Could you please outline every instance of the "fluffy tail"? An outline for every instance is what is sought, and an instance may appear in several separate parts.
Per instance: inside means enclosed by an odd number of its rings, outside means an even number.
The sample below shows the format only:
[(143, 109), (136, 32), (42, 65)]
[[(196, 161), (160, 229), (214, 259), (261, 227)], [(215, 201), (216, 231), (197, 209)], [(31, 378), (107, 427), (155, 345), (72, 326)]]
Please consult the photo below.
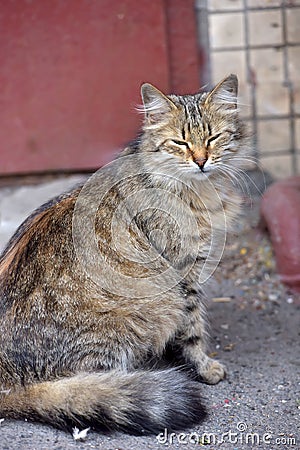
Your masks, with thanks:
[(119, 430), (136, 434), (162, 432), (166, 427), (170, 430), (177, 430), (186, 428), (200, 421), (206, 415), (200, 400), (200, 394), (199, 383), (192, 381), (182, 372), (172, 369), (158, 371), (140, 371), (129, 373), (119, 371), (95, 373), (83, 373), (61, 379), (33, 384), (19, 390), (0, 393), (0, 417), (25, 418), (49, 423), (59, 428), (68, 429), (73, 426), (82, 427), (90, 426), (100, 429)]

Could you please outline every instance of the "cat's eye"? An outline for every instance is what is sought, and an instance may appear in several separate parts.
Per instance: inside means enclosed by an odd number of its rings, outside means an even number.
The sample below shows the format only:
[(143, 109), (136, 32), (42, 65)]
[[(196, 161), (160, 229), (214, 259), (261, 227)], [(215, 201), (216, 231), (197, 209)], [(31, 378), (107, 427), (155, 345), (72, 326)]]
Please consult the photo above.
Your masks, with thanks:
[(209, 147), (213, 141), (217, 140), (221, 135), (221, 133), (219, 133), (207, 139), (206, 143), (207, 147)]
[(189, 144), (185, 141), (183, 141), (172, 139), (171, 142), (178, 146), (187, 148), (188, 150), (189, 148)]

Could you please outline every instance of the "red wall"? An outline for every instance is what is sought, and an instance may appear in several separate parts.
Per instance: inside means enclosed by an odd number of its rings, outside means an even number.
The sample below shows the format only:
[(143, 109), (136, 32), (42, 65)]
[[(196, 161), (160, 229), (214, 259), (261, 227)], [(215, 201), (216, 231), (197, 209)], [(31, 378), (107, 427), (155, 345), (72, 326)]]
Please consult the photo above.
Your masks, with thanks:
[(199, 68), (193, 0), (85, 0), (20, 0), (14, 1), (0, 0), (0, 174), (61, 170), (75, 170), (97, 168), (112, 158), (114, 153), (135, 135), (141, 120), (134, 110), (135, 105), (140, 103), (139, 91), (141, 82), (148, 81), (168, 92), (184, 93), (195, 91), (199, 88)]

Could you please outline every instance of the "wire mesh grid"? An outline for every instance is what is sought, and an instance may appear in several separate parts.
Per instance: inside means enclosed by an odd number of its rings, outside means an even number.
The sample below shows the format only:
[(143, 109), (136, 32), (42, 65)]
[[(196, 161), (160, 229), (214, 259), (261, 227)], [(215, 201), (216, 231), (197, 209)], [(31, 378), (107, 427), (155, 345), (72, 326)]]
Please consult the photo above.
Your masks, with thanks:
[(263, 166), (277, 179), (300, 173), (300, 1), (292, 0), (281, 1), (277, 0), (196, 0), (196, 7), (200, 44), (206, 55), (206, 62), (203, 67), (202, 80), (203, 84), (216, 82), (230, 71), (239, 75), (242, 95), (241, 99), (243, 114), (253, 131), (253, 152), (260, 160)]

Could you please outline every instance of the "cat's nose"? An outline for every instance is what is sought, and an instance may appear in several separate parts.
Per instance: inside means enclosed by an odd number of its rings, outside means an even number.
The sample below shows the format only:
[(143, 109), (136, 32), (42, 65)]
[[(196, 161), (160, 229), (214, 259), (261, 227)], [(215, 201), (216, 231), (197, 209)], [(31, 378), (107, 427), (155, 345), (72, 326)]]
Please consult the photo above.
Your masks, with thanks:
[(195, 158), (195, 161), (197, 165), (198, 165), (201, 170), (202, 171), (203, 171), (205, 163), (206, 163), (207, 159), (206, 157), (197, 157), (199, 158)]

